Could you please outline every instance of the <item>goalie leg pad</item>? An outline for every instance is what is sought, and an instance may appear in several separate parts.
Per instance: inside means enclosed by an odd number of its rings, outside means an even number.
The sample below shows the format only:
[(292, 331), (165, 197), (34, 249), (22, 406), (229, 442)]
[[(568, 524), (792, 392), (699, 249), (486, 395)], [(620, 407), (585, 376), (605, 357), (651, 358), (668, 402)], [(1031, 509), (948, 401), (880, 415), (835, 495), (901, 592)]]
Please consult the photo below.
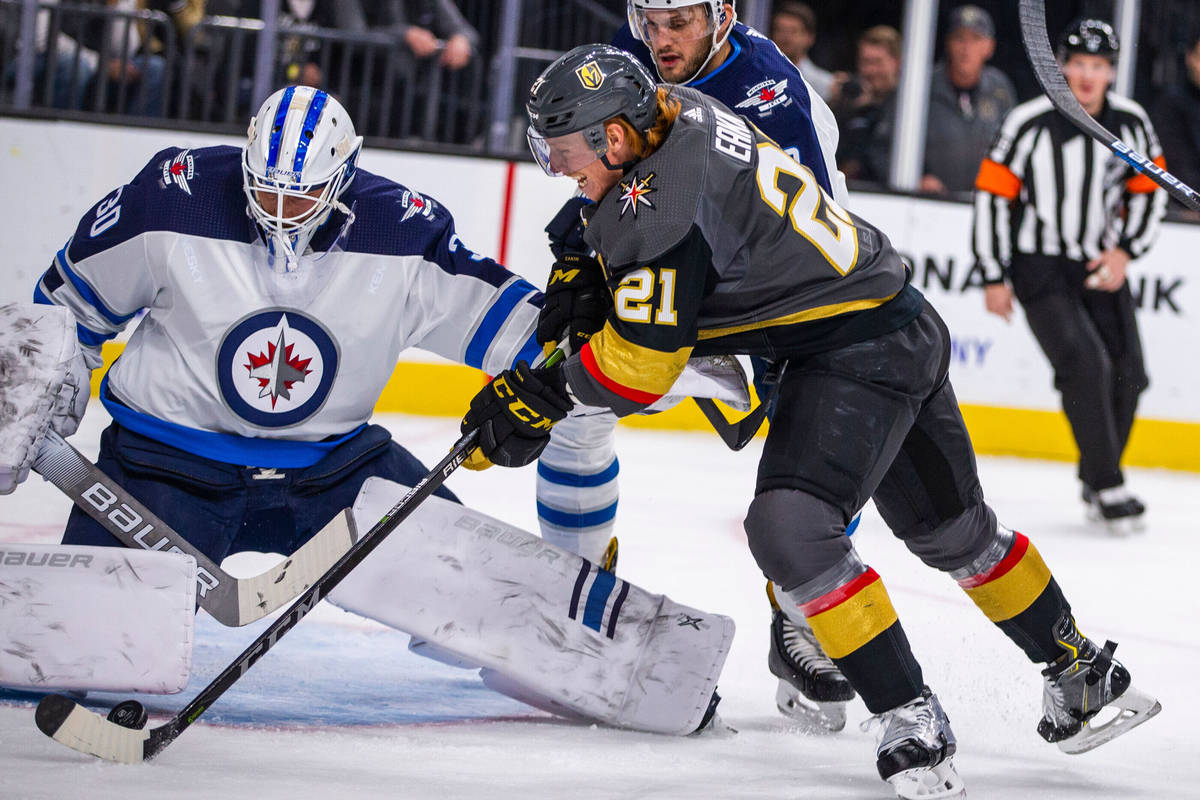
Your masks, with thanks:
[[(680, 735), (691, 733), (703, 719), (733, 637), (733, 620), (689, 607), (633, 585), (583, 559), (523, 531), (457, 504), (430, 496), (382, 545), (335, 589), (329, 599), (338, 606), (392, 626), (484, 668), (488, 683), (533, 705), (567, 715), (643, 731)], [(353, 510), (360, 530), (368, 530), (408, 489), (373, 477), (365, 483)]]
[(104, 547), (12, 544), (0, 543), (0, 631), (4, 632), (5, 645), (0, 650), (0, 685), (16, 689), (172, 693), (185, 688), (190, 673), (195, 607), (196, 561), (191, 555)]

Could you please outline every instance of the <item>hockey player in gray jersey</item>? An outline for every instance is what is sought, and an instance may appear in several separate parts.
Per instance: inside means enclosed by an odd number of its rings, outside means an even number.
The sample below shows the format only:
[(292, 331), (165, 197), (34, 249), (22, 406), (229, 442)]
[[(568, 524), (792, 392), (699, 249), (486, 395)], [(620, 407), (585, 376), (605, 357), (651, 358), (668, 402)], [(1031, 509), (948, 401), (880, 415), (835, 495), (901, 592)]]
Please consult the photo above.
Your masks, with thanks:
[[(808, 170), (720, 103), (686, 88), (657, 87), (647, 70), (622, 51), (596, 44), (575, 49), (551, 65), (532, 86), (528, 103), (531, 148), (548, 175), (569, 175), (595, 204), (584, 237), (601, 257), (614, 305), (602, 328), (560, 367), (503, 373), (477, 395), (463, 424), (502, 422), (519, 433), (489, 439), (484, 455), (511, 462), (507, 442), (543, 436), (566, 402), (609, 407), (622, 415), (638, 411), (665, 393), (690, 355), (752, 353), (788, 361), (745, 525), (749, 546), (764, 574), (784, 590), (779, 602), (795, 605), (878, 721), (877, 770), (902, 798), (961, 797), (964, 787), (951, 762), (957, 745), (941, 703), (927, 686), (879, 575), (860, 558), (844, 528), (868, 499), (913, 554), (955, 580), (991, 621), (1044, 670), (1043, 716), (1037, 731), (1069, 753), (1090, 749), (1147, 720), (1160, 709), (1156, 701), (1131, 687), (1128, 671), (1113, 658), (1114, 642), (1097, 645), (1080, 634), (1060, 586), (1028, 537), (1000, 525), (982, 495), (971, 445), (947, 376), (950, 336), (934, 310), (908, 281), (907, 270), (883, 233), (833, 201)], [(1088, 722), (1106, 704), (1122, 710), (1114, 721), (1094, 727)]]

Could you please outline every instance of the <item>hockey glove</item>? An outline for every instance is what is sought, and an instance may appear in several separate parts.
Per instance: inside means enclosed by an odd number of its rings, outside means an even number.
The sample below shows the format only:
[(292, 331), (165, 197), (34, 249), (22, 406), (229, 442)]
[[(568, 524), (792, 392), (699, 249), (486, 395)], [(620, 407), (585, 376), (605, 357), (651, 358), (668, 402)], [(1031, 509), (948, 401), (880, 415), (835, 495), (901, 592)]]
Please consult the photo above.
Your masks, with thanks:
[(499, 374), (473, 398), (461, 426), (464, 433), (474, 428), (479, 428), (478, 447), (463, 465), (473, 469), (484, 469), (493, 464), (509, 467), (522, 467), (536, 460), (549, 441), (551, 427), (566, 416), (573, 404), (566, 392), (565, 377), (560, 368), (534, 369), (521, 360), (515, 368)]
[(569, 252), (584, 253), (589, 250), (583, 238), (585, 228), (581, 214), (582, 209), (592, 203), (588, 198), (581, 196), (569, 198), (545, 229), (549, 239), (549, 246), (556, 259), (561, 259)]
[(608, 289), (602, 269), (595, 259), (575, 253), (568, 253), (554, 263), (545, 294), (544, 304), (539, 316), (536, 332), (536, 339), (546, 353), (553, 348), (563, 335), (564, 329), (569, 352), (577, 352), (603, 325), (612, 306), (612, 296)]

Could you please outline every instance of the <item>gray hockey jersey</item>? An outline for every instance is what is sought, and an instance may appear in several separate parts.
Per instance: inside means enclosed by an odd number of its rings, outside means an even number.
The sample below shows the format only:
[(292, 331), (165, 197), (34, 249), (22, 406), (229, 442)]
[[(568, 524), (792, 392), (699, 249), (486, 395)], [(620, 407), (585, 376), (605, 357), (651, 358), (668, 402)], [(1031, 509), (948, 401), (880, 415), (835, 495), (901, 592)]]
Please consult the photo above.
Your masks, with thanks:
[(924, 300), (907, 282), (907, 270), (888, 240), (877, 228), (836, 204), (809, 168), (794, 161), (772, 140), (721, 103), (689, 88), (675, 87), (672, 94), (682, 105), (669, 133), (659, 149), (632, 167), (600, 203), (584, 211), (588, 223), (584, 239), (601, 255), (615, 303), (605, 326), (566, 365), (569, 386), (582, 403), (612, 407), (620, 414), (633, 413), (666, 393), (691, 355), (746, 354), (770, 358), (802, 356), (877, 336), (915, 319)]

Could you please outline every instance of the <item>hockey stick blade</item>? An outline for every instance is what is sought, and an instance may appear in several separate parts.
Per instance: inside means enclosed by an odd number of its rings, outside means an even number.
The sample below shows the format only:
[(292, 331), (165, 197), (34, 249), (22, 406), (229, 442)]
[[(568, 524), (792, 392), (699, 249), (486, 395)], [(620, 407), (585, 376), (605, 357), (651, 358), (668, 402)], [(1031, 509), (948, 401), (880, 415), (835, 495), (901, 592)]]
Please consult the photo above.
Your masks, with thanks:
[(1168, 192), (1172, 197), (1193, 210), (1200, 210), (1200, 195), (1193, 189), (1115, 136), (1083, 109), (1067, 84), (1049, 41), (1046, 25), (1044, 0), (1020, 0), (1019, 13), (1022, 36), (1026, 52), (1038, 81), (1055, 108), (1085, 133), (1104, 144), (1117, 155)]
[(225, 626), (241, 626), (256, 621), (282, 607), (307, 588), (348, 550), (356, 538), (348, 510), (339, 514), (286, 560), (256, 576), (239, 579), (230, 576), (177, 532), (147, 509), (55, 432), (47, 431), (33, 469), (56, 486), (116, 538), (128, 547), (186, 553), (197, 561), (197, 598), (199, 605)]
[(742, 449), (753, 439), (766, 417), (767, 404), (761, 403), (743, 418), (735, 422), (726, 419), (714, 400), (706, 397), (699, 398), (693, 397), (695, 402), (722, 440), (731, 450), (738, 451)]
[(447, 455), (425, 476), (331, 567), (301, 594), (299, 598), (188, 704), (164, 724), (148, 731), (127, 729), (80, 706), (62, 695), (48, 695), (40, 700), (34, 719), (43, 733), (70, 748), (102, 759), (124, 763), (135, 763), (151, 759), (172, 742), (206, 710), (364, 559), (466, 460), (478, 437), (477, 428), (462, 436)]

